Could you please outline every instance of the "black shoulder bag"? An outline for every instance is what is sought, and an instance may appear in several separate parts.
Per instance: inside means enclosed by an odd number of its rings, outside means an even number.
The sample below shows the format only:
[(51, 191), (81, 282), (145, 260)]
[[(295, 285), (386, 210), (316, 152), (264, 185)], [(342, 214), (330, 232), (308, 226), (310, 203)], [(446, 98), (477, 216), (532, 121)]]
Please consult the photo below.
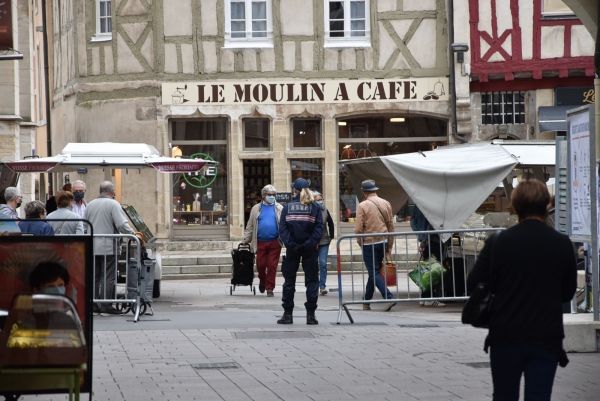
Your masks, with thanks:
[(500, 231), (497, 231), (494, 235), (491, 243), (490, 272), (490, 280), (486, 283), (478, 283), (474, 290), (472, 292), (469, 299), (465, 305), (462, 314), (462, 324), (471, 324), (471, 325), (478, 328), (489, 328), (492, 306), (495, 296), (493, 285), (494, 279), (494, 253), (495, 247)]

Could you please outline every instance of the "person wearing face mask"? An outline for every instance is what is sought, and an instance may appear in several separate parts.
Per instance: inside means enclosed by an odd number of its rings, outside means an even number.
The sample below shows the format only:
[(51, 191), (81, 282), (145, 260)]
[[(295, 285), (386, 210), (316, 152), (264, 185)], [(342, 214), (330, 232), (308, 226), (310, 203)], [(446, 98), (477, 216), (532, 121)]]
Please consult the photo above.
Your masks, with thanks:
[(20, 219), (16, 210), (21, 206), (22, 201), (22, 197), (20, 192), (18, 188), (14, 187), (7, 187), (4, 192), (4, 196), (6, 203), (0, 205), (0, 213), (1, 213), (13, 219)]
[(326, 288), (327, 270), (327, 261), (329, 246), (334, 237), (334, 225), (333, 220), (324, 203), (322, 194), (314, 190), (313, 194), (316, 202), (321, 207), (323, 218), (323, 222), (328, 224), (323, 226), (323, 233), (320, 241), (318, 245), (318, 260), (320, 269), (319, 280), (320, 295), (326, 295), (328, 292)]
[(78, 215), (70, 211), (69, 206), (74, 202), (74, 196), (71, 192), (65, 191), (59, 191), (55, 197), (57, 205), (57, 210), (47, 215), (47, 219), (51, 220), (54, 219), (64, 221), (47, 221), (53, 228), (56, 235), (83, 235), (84, 233), (83, 222), (79, 221), (67, 221), (74, 219), (81, 219)]
[(74, 196), (74, 202), (72, 202), (72, 211), (76, 214), (81, 218), (83, 218), (87, 204), (84, 198), (86, 190), (86, 183), (80, 180), (77, 180), (72, 183), (72, 192)]
[(249, 244), (256, 255), (256, 267), (259, 278), (259, 292), (264, 293), (266, 289), (267, 297), (273, 297), (276, 280), (277, 269), (280, 257), (282, 246), (279, 236), (279, 227), (280, 217), (283, 206), (275, 200), (276, 191), (275, 187), (271, 185), (267, 185), (262, 190), (262, 201), (254, 206), (251, 211), (242, 242), (244, 245)]
[(58, 294), (65, 295), (67, 286), (70, 280), (70, 276), (67, 270), (60, 264), (52, 262), (43, 262), (36, 266), (29, 276), (30, 286), (33, 293)]

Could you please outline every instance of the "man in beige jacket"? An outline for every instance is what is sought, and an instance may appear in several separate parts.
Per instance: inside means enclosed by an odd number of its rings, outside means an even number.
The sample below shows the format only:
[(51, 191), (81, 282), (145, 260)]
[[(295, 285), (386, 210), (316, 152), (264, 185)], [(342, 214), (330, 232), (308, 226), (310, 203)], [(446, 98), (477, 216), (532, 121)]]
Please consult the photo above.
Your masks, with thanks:
[[(393, 217), (390, 203), (376, 194), (377, 188), (374, 180), (366, 180), (362, 182), (362, 190), (364, 199), (357, 208), (355, 226), (355, 234), (370, 234), (390, 232), (394, 232)], [(374, 236), (370, 237), (361, 237), (357, 238), (358, 243), (362, 248), (363, 259), (369, 276), (366, 286), (364, 297), (365, 301), (373, 298), (374, 290), (375, 285), (385, 299), (393, 299), (394, 297), (385, 284), (384, 278), (380, 274), (380, 268), (385, 254), (390, 253), (394, 240), (392, 236)], [(391, 310), (395, 303), (388, 303), (383, 310), (387, 311)], [(370, 304), (363, 304), (363, 310), (370, 310)]]
[(259, 278), (259, 291), (263, 294), (266, 289), (268, 297), (273, 297), (275, 285), (277, 270), (282, 247), (279, 237), (279, 225), (280, 217), (283, 206), (275, 201), (275, 197), (277, 190), (271, 185), (267, 185), (262, 190), (262, 200), (252, 208), (243, 238), (243, 243), (251, 245), (253, 251), (256, 255), (256, 266)]

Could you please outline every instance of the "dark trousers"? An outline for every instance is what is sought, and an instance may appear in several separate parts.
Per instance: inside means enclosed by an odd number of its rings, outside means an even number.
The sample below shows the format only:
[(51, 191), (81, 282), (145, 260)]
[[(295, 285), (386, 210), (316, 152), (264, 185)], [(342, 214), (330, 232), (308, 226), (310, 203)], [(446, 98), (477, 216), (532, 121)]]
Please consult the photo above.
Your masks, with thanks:
[(115, 284), (116, 264), (117, 260), (115, 255), (95, 255), (95, 270), (94, 293), (94, 298), (99, 299), (115, 299)]
[(258, 241), (256, 257), (256, 268), (258, 273), (259, 281), (265, 285), (265, 289), (269, 291), (273, 291), (275, 287), (276, 277), (278, 265), (281, 253), (281, 246), (277, 238), (271, 241)]
[(286, 313), (292, 313), (294, 306), (294, 297), (297, 273), (301, 260), (303, 270), (305, 274), (306, 300), (305, 307), (308, 312), (314, 312), (317, 308), (319, 284), (318, 254), (316, 248), (310, 249), (303, 249), (299, 251), (294, 251), (290, 249), (286, 249), (286, 256), (282, 264), (282, 273), (285, 280), (283, 286), (282, 305)]
[(394, 298), (392, 293), (387, 289), (384, 278), (383, 278), (380, 273), (381, 264), (385, 255), (385, 243), (380, 243), (376, 244), (363, 244), (362, 250), (363, 258), (368, 275), (368, 280), (366, 286), (364, 298), (366, 300), (372, 299), (374, 294), (374, 289), (376, 286), (384, 299), (390, 299)]
[(558, 363), (558, 357), (555, 352), (538, 346), (530, 345), (494, 345), (489, 348), (494, 391), (493, 392), (493, 401), (515, 401), (519, 399), (520, 383), (523, 373), (525, 378), (524, 401), (550, 401), (553, 383)]

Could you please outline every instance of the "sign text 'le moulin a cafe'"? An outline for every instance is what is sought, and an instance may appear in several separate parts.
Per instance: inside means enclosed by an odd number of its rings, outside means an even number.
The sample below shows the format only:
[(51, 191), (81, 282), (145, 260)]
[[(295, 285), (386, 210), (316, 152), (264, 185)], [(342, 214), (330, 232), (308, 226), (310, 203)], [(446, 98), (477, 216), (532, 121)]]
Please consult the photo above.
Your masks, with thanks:
[(162, 105), (200, 105), (273, 104), (322, 103), (369, 103), (392, 102), (437, 101), (448, 101), (448, 79), (444, 77), (438, 78), (413, 78), (386, 80), (327, 80), (281, 81), (268, 82), (260, 81), (223, 81), (167, 83), (162, 83)]

